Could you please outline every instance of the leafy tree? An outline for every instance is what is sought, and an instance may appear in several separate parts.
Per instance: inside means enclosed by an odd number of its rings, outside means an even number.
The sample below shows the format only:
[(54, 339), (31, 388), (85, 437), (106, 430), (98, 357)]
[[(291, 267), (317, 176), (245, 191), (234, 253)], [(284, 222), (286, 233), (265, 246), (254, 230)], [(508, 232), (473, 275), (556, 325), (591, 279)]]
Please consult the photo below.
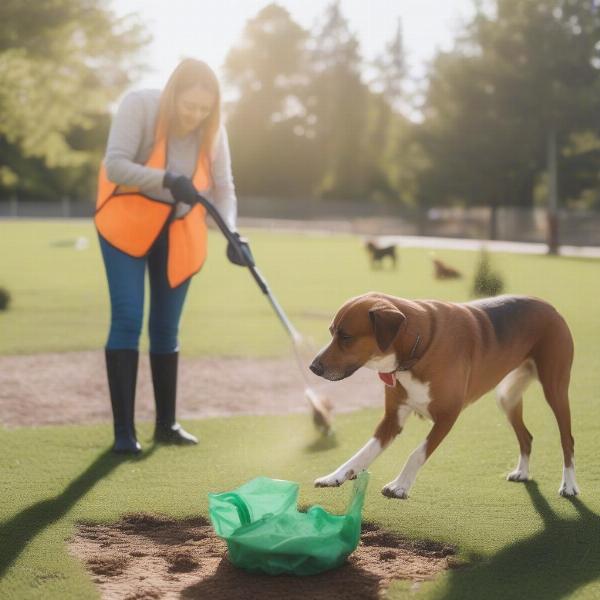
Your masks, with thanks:
[(226, 80), (238, 96), (232, 107), (228, 123), (237, 184), (246, 194), (272, 194), (290, 197), (311, 192), (319, 169), (315, 157), (314, 118), (309, 109), (306, 96), (308, 77), (306, 55), (307, 32), (292, 20), (287, 10), (276, 4), (269, 4), (247, 23), (239, 43), (229, 52), (224, 66)]
[(322, 195), (346, 198), (355, 197), (364, 197), (367, 192), (366, 161), (365, 156), (367, 133), (368, 88), (361, 80), (361, 60), (358, 41), (341, 12), (338, 0), (327, 7), (322, 25), (312, 40), (311, 57), (312, 71), (309, 104), (316, 117), (316, 136), (323, 172), (319, 191)]
[(592, 0), (496, 0), (479, 3), (479, 10), (456, 51), (438, 56), (434, 64), (424, 113), (426, 118), (420, 134), (432, 165), (421, 181), (423, 195), (451, 202), (531, 205), (535, 186), (547, 169), (548, 135), (556, 136), (560, 154), (573, 134), (588, 129), (595, 129), (600, 100), (598, 60), (595, 45), (600, 36), (600, 19)]
[(600, 136), (595, 132), (590, 130), (571, 135), (562, 150), (561, 161), (562, 168), (560, 172), (560, 189), (564, 197), (570, 198), (573, 204), (592, 208), (600, 208)]
[(4, 0), (0, 5), (0, 111), (3, 117), (0, 121), (0, 193), (11, 188), (39, 195), (56, 195), (84, 185), (89, 188), (106, 138), (107, 114), (110, 105), (140, 71), (131, 60), (148, 39), (141, 26), (134, 18), (116, 18), (102, 0)]

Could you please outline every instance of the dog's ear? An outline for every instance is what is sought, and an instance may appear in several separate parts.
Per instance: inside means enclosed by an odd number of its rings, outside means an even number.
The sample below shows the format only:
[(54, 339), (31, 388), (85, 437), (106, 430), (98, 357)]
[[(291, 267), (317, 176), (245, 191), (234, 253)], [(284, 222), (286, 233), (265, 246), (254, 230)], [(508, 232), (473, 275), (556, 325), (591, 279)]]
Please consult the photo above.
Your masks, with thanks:
[(391, 303), (378, 303), (369, 310), (369, 316), (374, 333), (378, 348), (383, 352), (387, 351), (397, 336), (402, 324), (406, 319), (405, 315)]

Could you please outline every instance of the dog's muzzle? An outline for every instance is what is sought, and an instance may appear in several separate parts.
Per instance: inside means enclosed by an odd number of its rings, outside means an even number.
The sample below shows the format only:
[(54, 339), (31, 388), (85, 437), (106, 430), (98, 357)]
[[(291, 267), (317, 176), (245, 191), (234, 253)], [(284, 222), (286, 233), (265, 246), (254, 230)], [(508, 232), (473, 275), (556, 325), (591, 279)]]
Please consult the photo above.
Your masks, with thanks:
[(353, 374), (358, 369), (360, 365), (348, 367), (344, 370), (326, 368), (321, 362), (319, 356), (313, 360), (313, 361), (309, 368), (313, 373), (330, 381), (338, 381), (346, 378)]
[(313, 361), (309, 367), (312, 372), (318, 376), (322, 377), (325, 371), (325, 369), (318, 357), (313, 360)]

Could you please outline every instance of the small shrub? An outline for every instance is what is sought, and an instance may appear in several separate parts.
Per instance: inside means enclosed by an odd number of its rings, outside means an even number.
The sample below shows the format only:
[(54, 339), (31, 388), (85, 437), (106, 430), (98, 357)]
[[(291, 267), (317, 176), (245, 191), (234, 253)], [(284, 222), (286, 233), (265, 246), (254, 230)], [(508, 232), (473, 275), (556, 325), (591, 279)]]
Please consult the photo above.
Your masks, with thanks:
[(8, 308), (11, 298), (10, 293), (4, 288), (0, 287), (0, 311), (3, 310), (8, 310)]
[(502, 293), (504, 289), (504, 281), (502, 275), (492, 270), (489, 255), (485, 250), (482, 250), (475, 274), (473, 283), (472, 294), (477, 297), (494, 296)]

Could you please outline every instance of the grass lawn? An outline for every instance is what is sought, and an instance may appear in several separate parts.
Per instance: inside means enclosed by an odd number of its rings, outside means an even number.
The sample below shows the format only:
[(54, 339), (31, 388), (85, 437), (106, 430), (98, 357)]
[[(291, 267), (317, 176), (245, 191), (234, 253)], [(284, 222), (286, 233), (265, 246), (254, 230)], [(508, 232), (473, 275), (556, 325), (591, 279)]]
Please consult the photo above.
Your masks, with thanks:
[[(555, 421), (536, 384), (525, 396), (525, 420), (534, 436), (531, 484), (512, 484), (502, 480), (517, 459), (517, 442), (490, 394), (464, 413), (444, 443), (420, 473), (409, 501), (389, 501), (378, 490), (397, 474), (408, 453), (422, 441), (430, 426), (413, 417), (398, 441), (374, 463), (363, 518), (413, 537), (453, 542), (473, 566), (450, 572), (412, 593), (401, 583), (389, 590), (391, 598), (600, 598), (600, 463), (597, 446), (599, 436), (600, 340), (600, 261), (494, 254), (493, 265), (505, 275), (508, 292), (534, 294), (551, 300), (565, 316), (575, 335), (576, 355), (571, 394), (580, 499), (570, 501), (557, 497), (562, 457)], [(82, 566), (68, 554), (65, 542), (78, 520), (111, 521), (130, 511), (160, 512), (175, 516), (207, 515), (207, 492), (227, 490), (259, 474), (299, 481), (302, 504), (320, 503), (330, 510), (343, 511), (350, 489), (313, 489), (311, 480), (334, 469), (367, 440), (381, 415), (377, 409), (338, 416), (336, 442), (320, 446), (306, 415), (212, 419), (186, 423), (190, 430), (202, 438), (199, 447), (182, 449), (152, 448), (150, 424), (141, 423), (140, 436), (146, 450), (140, 459), (123, 460), (106, 453), (111, 437), (110, 425), (0, 430), (0, 598), (91, 598), (96, 592)], [(0, 314), (0, 354), (77, 350), (103, 347), (108, 321), (107, 295), (102, 265), (91, 225), (83, 222), (0, 222), (0, 285), (9, 289), (14, 299), (10, 312)], [(466, 300), (477, 254), (442, 250), (437, 255), (468, 274), (467, 281), (435, 282), (427, 250), (402, 249), (399, 271), (371, 271), (359, 241), (349, 236), (311, 237), (249, 231), (257, 263), (296, 327), (320, 344), (326, 340), (328, 319), (346, 298), (372, 289), (403, 296)], [(225, 263), (223, 241), (213, 232), (209, 261), (190, 289), (181, 331), (182, 351), (189, 355), (271, 356), (289, 352), (288, 338), (248, 273)], [(92, 241), (89, 249), (80, 252), (54, 243), (84, 235)]]

